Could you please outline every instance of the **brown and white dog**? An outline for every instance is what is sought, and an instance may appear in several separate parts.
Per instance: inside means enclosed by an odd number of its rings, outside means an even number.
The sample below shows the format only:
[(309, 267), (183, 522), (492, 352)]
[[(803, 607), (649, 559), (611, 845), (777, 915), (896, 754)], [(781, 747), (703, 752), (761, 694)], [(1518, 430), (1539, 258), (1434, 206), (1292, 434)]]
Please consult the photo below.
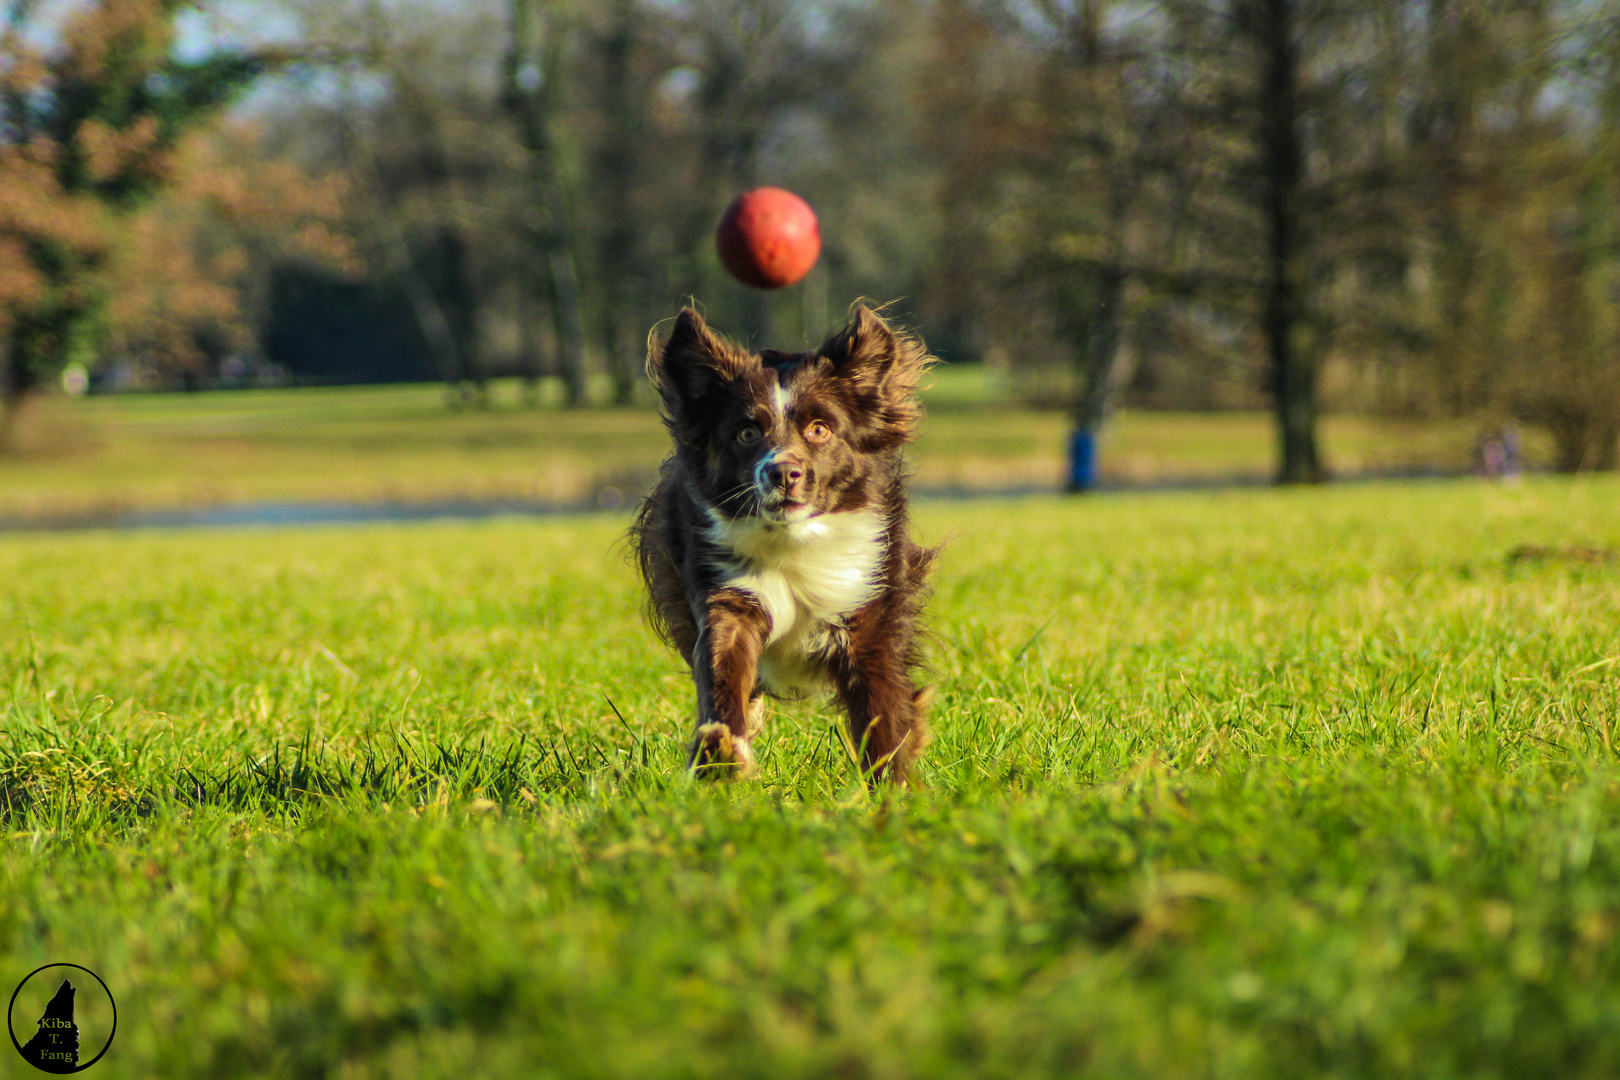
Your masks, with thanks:
[(697, 311), (682, 310), (666, 343), (649, 348), (649, 374), (660, 392), (674, 449), (630, 530), (654, 625), (690, 664), (697, 690), (698, 716), (688, 764), (698, 775), (739, 776), (754, 769), (751, 741), (763, 725), (763, 694), (793, 698), (829, 685), (842, 703), (867, 777), (901, 782), (926, 741), (925, 693), (913, 683), (916, 625), (934, 552), (910, 541), (902, 447), (914, 437), (920, 414), (914, 391), (931, 360), (919, 338), (895, 330), (865, 306), (855, 305), (846, 326), (813, 353), (751, 352), (710, 331)]

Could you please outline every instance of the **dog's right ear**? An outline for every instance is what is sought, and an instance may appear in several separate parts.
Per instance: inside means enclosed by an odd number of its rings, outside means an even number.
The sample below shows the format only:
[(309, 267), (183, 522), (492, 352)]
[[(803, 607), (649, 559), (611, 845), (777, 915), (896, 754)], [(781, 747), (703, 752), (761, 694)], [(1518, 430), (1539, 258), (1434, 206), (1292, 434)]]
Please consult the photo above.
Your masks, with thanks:
[(705, 398), (745, 372), (747, 355), (708, 328), (702, 316), (692, 308), (685, 308), (677, 317), (668, 339), (660, 346), (656, 344), (649, 350), (648, 368), (650, 377), (658, 389), (667, 409), (674, 413), (681, 405)]

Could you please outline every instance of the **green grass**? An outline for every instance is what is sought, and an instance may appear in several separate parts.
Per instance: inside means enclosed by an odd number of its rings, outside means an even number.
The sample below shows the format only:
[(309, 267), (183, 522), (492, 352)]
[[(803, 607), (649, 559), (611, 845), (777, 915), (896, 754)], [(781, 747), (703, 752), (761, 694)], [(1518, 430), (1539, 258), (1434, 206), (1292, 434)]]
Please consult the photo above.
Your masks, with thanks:
[(0, 976), (63, 960), (93, 967), (119, 997), (119, 1037), (100, 1077), (904, 1077), (1607, 1077), (1620, 1068), (1620, 563), (1620, 483), (1547, 481), (1507, 489), (1468, 482), (932, 505), (921, 516), (926, 536), (949, 540), (932, 609), (936, 739), (921, 767), (922, 791), (874, 799), (858, 784), (824, 703), (778, 709), (762, 740), (759, 783), (695, 787), (678, 774), (691, 694), (681, 669), (643, 627), (615, 518), (378, 528), (11, 536), (0, 547)]
[[(522, 408), (516, 382), (498, 382), (489, 411), (446, 408), (443, 387), (431, 384), (39, 399), (23, 414), (15, 452), (0, 457), (0, 521), (267, 501), (419, 502), (452, 499), (525, 499), (578, 505), (610, 486), (622, 497), (644, 489), (667, 448), (667, 438), (649, 408), (573, 411)], [(930, 417), (914, 455), (920, 485), (950, 489), (1059, 488), (1069, 424), (1063, 412), (1017, 405), (982, 366), (937, 369), (927, 395)], [(1132, 413), (1121, 416), (1106, 433), (1101, 459), (1102, 476), (1113, 483), (1266, 477), (1272, 471), (1275, 438), (1270, 417), (1261, 413)], [(1323, 449), (1331, 467), (1342, 473), (1425, 467), (1467, 469), (1476, 428), (1468, 422), (1421, 423), (1335, 415), (1322, 424)], [(1529, 441), (1533, 462), (1547, 459), (1543, 440)]]

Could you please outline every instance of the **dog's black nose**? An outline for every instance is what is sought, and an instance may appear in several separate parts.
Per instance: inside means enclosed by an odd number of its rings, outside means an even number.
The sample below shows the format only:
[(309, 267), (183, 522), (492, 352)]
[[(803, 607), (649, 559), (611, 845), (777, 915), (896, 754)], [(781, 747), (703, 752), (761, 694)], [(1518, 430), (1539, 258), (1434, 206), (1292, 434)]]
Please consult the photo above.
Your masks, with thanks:
[(805, 474), (803, 464), (794, 458), (778, 458), (766, 467), (765, 472), (767, 480), (773, 488), (789, 494), (802, 482)]

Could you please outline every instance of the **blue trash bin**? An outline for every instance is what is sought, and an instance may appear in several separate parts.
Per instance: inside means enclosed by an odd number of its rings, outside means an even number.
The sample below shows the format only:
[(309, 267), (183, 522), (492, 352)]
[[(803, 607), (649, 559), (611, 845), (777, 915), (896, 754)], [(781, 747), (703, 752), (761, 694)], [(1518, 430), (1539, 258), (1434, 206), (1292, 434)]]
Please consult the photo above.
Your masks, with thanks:
[(1096, 481), (1096, 443), (1095, 434), (1090, 429), (1077, 429), (1072, 433), (1069, 445), (1069, 463), (1068, 490), (1076, 492), (1090, 491), (1094, 488)]

